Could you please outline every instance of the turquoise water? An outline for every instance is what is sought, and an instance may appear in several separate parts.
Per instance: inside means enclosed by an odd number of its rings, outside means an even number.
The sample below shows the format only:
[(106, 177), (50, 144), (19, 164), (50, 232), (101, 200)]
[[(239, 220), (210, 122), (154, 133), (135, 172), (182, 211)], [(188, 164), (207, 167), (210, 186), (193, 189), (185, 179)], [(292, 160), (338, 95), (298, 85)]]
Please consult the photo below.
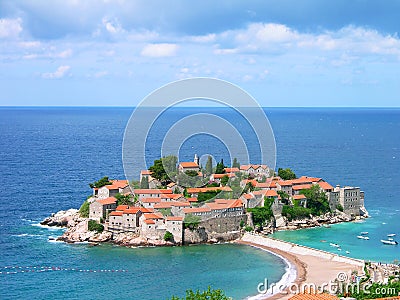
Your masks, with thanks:
[[(0, 108), (0, 171), (3, 190), (0, 194), (0, 267), (2, 271), (7, 266), (44, 266), (90, 270), (128, 269), (127, 273), (52, 271), (37, 273), (0, 274), (0, 299), (65, 299), (163, 299), (174, 294), (182, 295), (187, 288), (206, 288), (210, 284), (216, 288), (222, 288), (237, 300), (256, 293), (257, 284), (267, 276), (277, 281), (284, 272), (284, 264), (280, 259), (260, 250), (238, 245), (201, 246), (180, 248), (134, 249), (107, 246), (95, 247), (48, 242), (48, 236), (60, 236), (59, 232), (33, 226), (53, 212), (63, 209), (78, 208), (91, 192), (88, 183), (105, 176), (123, 178), (121, 152), (124, 129), (132, 108)], [(276, 234), (281, 238), (331, 251), (338, 251), (329, 247), (329, 242), (338, 242), (344, 251), (349, 250), (351, 256), (382, 261), (392, 261), (399, 258), (399, 247), (381, 245), (379, 239), (392, 232), (400, 234), (400, 201), (398, 192), (400, 184), (400, 109), (266, 109), (276, 137), (278, 167), (291, 167), (297, 174), (321, 177), (333, 184), (360, 186), (365, 192), (366, 205), (372, 216), (363, 223), (340, 224), (328, 229), (313, 229)], [(145, 146), (149, 161), (159, 157), (159, 147), (168, 125), (191, 113), (214, 112), (209, 108), (174, 109), (152, 132), (151, 143)], [(180, 155), (182, 160), (193, 159), (193, 153), (200, 155), (211, 153), (229, 162), (226, 149), (218, 143), (211, 142), (209, 137), (198, 135), (183, 144)], [(231, 112), (219, 109), (215, 112), (236, 124), (242, 123)], [(371, 241), (361, 241), (355, 237), (359, 231), (370, 231)]]

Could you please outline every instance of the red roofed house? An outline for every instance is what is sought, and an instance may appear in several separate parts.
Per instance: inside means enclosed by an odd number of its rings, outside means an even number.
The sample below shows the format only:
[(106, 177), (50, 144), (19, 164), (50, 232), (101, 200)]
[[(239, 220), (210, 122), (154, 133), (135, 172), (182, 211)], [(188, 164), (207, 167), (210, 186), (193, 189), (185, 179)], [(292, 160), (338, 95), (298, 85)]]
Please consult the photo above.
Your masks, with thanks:
[(134, 191), (133, 191), (135, 196), (138, 196), (138, 199), (141, 200), (144, 198), (160, 198), (161, 196), (162, 195), (167, 194), (171, 194), (173, 193), (172, 190), (166, 189), (134, 189)]
[(102, 199), (91, 198), (96, 200), (90, 203), (89, 208), (89, 218), (99, 220), (101, 219), (99, 218), (106, 219), (108, 213), (116, 209), (117, 205), (117, 199), (114, 197), (110, 197)]
[(100, 188), (94, 188), (94, 194), (100, 199), (102, 199), (114, 196), (119, 193), (122, 194), (130, 192), (130, 190), (128, 180), (111, 180), (112, 184), (110, 185), (106, 185)]
[(172, 233), (174, 238), (174, 242), (177, 243), (182, 243), (183, 237), (183, 220), (184, 218), (180, 216), (170, 216), (166, 217), (165, 222), (166, 231), (168, 231)]

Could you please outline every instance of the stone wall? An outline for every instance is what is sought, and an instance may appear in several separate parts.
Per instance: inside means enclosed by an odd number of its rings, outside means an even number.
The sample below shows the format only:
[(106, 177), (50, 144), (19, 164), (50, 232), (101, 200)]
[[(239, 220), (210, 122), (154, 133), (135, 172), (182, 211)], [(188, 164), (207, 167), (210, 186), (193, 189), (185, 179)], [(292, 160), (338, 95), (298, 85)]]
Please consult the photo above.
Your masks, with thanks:
[(240, 223), (243, 219), (245, 225), (247, 222), (247, 215), (240, 215), (242, 216), (238, 216), (215, 218), (211, 218), (200, 222), (199, 227), (203, 227), (209, 232), (224, 233), (232, 231), (240, 231)]

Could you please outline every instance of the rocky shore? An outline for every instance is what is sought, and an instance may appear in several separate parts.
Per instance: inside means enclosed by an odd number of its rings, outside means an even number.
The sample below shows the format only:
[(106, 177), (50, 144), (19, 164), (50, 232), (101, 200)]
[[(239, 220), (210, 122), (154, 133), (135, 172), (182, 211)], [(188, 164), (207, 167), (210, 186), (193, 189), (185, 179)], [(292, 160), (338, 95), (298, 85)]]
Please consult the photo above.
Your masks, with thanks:
[[(95, 245), (107, 242), (123, 246), (131, 247), (144, 246), (173, 246), (178, 244), (153, 237), (148, 238), (134, 233), (122, 233), (114, 234), (109, 231), (97, 232), (88, 230), (88, 219), (80, 217), (78, 210), (74, 209), (70, 209), (65, 211), (60, 211), (43, 220), (41, 224), (53, 227), (53, 226), (66, 228), (66, 231), (61, 236), (57, 238), (57, 241), (62, 241), (68, 243), (78, 243), (87, 242)], [(185, 229), (185, 244), (218, 243), (232, 241), (238, 239), (240, 236), (240, 232), (214, 233), (207, 232), (203, 227), (200, 227), (194, 230)]]
[[(114, 234), (109, 231), (97, 232), (88, 230), (88, 219), (80, 217), (78, 210), (74, 209), (70, 209), (65, 211), (60, 211), (52, 215), (41, 222), (42, 225), (62, 227), (67, 228), (63, 235), (57, 238), (58, 241), (63, 241), (67, 243), (76, 243), (87, 242), (95, 245), (99, 243), (109, 242), (118, 245), (131, 247), (144, 246), (173, 246), (179, 244), (153, 237), (146, 237), (133, 233), (120, 233)], [(299, 229), (323, 226), (328, 227), (332, 224), (343, 222), (348, 222), (367, 217), (367, 215), (355, 218), (339, 212), (329, 213), (321, 216), (299, 220), (288, 221), (285, 217), (276, 218), (275, 222), (268, 225), (264, 227), (262, 232), (266, 234), (272, 233), (277, 230), (295, 230)], [(209, 232), (203, 227), (200, 226), (193, 230), (185, 229), (184, 235), (185, 237), (185, 244), (220, 243), (233, 241), (239, 239), (242, 234), (240, 231), (229, 232), (223, 233)]]

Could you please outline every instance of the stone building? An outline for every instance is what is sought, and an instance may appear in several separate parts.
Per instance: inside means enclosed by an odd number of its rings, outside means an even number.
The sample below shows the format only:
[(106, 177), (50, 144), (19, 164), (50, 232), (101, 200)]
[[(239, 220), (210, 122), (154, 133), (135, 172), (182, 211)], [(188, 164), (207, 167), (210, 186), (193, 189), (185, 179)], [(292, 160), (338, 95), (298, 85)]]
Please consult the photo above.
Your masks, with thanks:
[(100, 199), (96, 199), (92, 202), (90, 203), (89, 208), (89, 218), (98, 220), (102, 219), (106, 219), (107, 215), (107, 214), (116, 209), (117, 205), (117, 199), (114, 197), (107, 197), (109, 198)]

